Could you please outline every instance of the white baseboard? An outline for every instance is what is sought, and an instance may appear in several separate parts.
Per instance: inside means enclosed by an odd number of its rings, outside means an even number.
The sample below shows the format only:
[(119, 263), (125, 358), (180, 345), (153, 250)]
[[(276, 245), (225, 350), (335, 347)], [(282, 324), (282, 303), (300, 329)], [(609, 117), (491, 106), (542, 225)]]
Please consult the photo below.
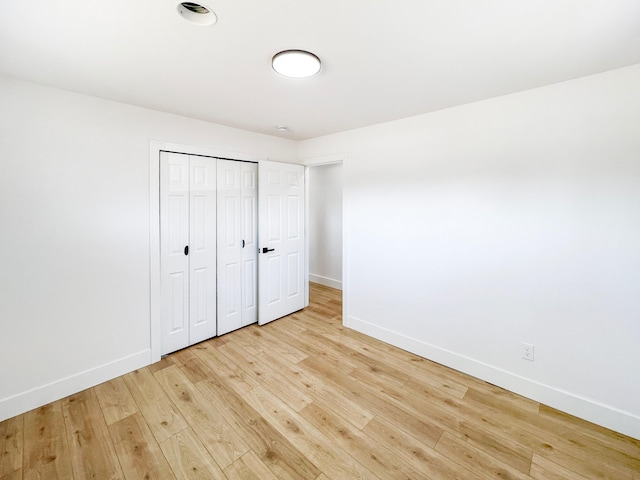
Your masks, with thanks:
[(150, 364), (151, 354), (150, 350), (146, 350), (79, 373), (50, 383), (0, 400), (0, 422), (65, 397), (138, 369)]
[(334, 279), (313, 274), (309, 274), (309, 281), (337, 289), (342, 290), (342, 281), (336, 280)]
[(640, 440), (640, 417), (571, 393), (543, 384), (447, 350), (367, 322), (352, 316), (345, 317), (345, 326), (415, 354), (498, 386), (538, 402), (599, 425), (635, 438)]

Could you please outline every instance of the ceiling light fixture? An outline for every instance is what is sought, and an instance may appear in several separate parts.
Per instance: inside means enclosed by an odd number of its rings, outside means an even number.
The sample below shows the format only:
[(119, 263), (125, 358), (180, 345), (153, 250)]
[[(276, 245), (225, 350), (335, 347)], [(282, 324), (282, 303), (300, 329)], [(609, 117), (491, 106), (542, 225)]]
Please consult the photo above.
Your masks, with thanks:
[(301, 50), (287, 50), (277, 53), (272, 60), (272, 68), (278, 73), (284, 76), (296, 78), (303, 78), (310, 77), (318, 73), (321, 67), (321, 61), (317, 56), (309, 52)]
[(217, 16), (209, 7), (201, 3), (187, 2), (182, 2), (177, 4), (177, 11), (184, 19), (194, 24), (206, 26), (215, 24), (217, 21)]
[(286, 126), (277, 126), (276, 129), (280, 132), (286, 132), (288, 131), (288, 127)]

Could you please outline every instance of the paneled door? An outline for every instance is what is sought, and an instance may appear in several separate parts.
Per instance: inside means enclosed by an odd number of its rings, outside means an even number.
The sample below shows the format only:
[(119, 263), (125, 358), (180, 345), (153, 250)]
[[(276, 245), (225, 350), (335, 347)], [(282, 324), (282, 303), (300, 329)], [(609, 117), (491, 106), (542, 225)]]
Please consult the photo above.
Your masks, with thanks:
[(217, 222), (218, 254), (218, 307), (217, 334), (221, 335), (253, 323), (257, 323), (257, 165), (253, 163), (217, 159), (217, 202), (218, 218)]
[(305, 307), (304, 284), (305, 280), (304, 269), (304, 166), (267, 161), (259, 162), (258, 179), (259, 239), (259, 287), (258, 322), (261, 326)]
[(216, 335), (216, 159), (166, 152), (160, 152), (160, 198), (161, 304), (162, 354), (167, 354)]

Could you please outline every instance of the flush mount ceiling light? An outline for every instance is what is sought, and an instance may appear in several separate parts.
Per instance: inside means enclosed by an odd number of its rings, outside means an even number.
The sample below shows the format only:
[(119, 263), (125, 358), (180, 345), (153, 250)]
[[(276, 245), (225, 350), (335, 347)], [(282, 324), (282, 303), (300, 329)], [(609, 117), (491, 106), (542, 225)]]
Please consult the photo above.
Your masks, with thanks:
[(177, 11), (184, 19), (194, 24), (206, 26), (215, 24), (217, 21), (217, 16), (211, 9), (202, 3), (186, 2), (177, 3)]
[(316, 74), (320, 71), (321, 63), (319, 58), (315, 55), (309, 52), (301, 50), (286, 50), (278, 53), (273, 57), (272, 62), (273, 69), (278, 73), (287, 77), (300, 78), (310, 77)]

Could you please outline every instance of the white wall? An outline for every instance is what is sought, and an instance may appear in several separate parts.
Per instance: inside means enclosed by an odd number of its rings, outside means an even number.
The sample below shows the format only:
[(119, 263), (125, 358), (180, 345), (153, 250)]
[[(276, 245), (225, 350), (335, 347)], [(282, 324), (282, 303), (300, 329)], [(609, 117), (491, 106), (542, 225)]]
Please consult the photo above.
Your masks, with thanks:
[(311, 281), (335, 288), (342, 289), (342, 163), (312, 166), (307, 169), (309, 190), (309, 218), (308, 222), (309, 230), (309, 275)]
[(297, 161), (297, 146), (294, 142), (30, 84), (0, 77), (0, 366), (0, 420), (6, 418), (150, 363), (149, 259), (150, 251), (149, 158), (150, 140), (207, 147), (276, 160)]
[[(302, 158), (349, 152), (343, 167), (345, 214), (345, 300), (347, 325), (435, 360), (618, 431), (640, 438), (640, 101), (640, 64), (606, 73), (398, 121), (302, 142), (299, 149)], [(535, 344), (535, 363), (520, 359), (521, 341)]]

